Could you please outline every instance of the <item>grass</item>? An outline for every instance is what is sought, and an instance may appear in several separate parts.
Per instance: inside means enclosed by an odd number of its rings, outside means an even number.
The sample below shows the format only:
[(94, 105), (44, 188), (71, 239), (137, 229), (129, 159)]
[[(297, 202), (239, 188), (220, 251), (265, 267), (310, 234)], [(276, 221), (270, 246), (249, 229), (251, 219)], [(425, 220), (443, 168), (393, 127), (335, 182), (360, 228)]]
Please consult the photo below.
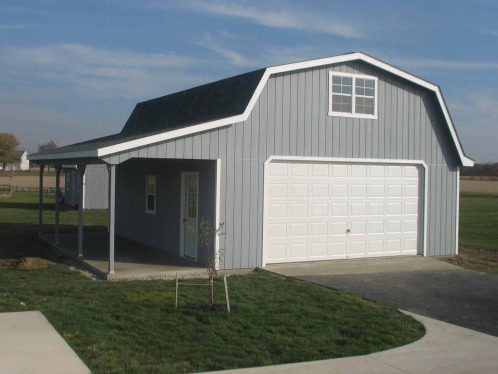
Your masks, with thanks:
[(462, 247), (492, 251), (498, 251), (498, 195), (493, 194), (473, 193), (466, 193), (461, 195), (460, 208), (460, 244)]
[[(221, 310), (211, 310), (205, 306), (207, 299), (207, 289), (196, 287), (181, 287), (180, 308), (174, 309), (174, 281), (145, 281), (111, 282), (91, 280), (60, 262), (47, 245), (36, 239), (37, 209), (33, 194), (16, 193), (11, 201), (0, 200), (0, 255), (5, 258), (11, 255), (36, 255), (50, 258), (53, 263), (46, 268), (33, 270), (0, 270), (0, 312), (27, 310), (40, 310), (89, 367), (95, 373), (126, 372), (172, 373), (248, 367), (365, 354), (406, 344), (423, 336), (424, 330), (420, 323), (390, 307), (362, 299), (352, 294), (332, 290), (306, 282), (271, 275), (265, 272), (229, 277), (232, 311), (230, 315)], [(89, 215), (87, 222), (95, 227), (105, 223), (105, 215)], [(217, 279), (215, 295), (217, 304), (224, 301), (222, 283)], [(74, 212), (64, 212), (61, 218), (66, 225), (74, 223)]]
[(460, 200), (459, 255), (445, 259), (446, 261), (465, 268), (473, 270), (498, 273), (498, 195), (494, 194), (476, 193), (462, 193)]
[[(34, 192), (18, 192), (13, 194), (12, 198), (0, 198), (0, 238), (4, 233), (20, 232), (24, 232), (32, 230), (37, 230), (38, 224), (38, 194)], [(55, 194), (44, 194), (44, 222), (47, 230), (52, 228), (55, 217), (55, 205), (54, 200)], [(107, 212), (99, 211), (94, 212), (86, 212), (84, 218), (85, 225), (94, 228), (100, 227), (103, 228), (107, 225)], [(73, 229), (77, 224), (77, 211), (72, 209), (68, 210), (62, 210), (60, 216), (61, 229)]]

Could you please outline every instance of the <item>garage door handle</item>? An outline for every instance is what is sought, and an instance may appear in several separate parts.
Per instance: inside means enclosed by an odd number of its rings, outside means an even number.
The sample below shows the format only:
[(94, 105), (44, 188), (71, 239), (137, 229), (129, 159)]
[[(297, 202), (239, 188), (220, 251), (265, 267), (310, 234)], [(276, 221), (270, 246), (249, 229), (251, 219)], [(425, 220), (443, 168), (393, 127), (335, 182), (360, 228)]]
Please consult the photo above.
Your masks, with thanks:
[(351, 232), (351, 230), (349, 229), (348, 230), (347, 228), (346, 233), (348, 236)]

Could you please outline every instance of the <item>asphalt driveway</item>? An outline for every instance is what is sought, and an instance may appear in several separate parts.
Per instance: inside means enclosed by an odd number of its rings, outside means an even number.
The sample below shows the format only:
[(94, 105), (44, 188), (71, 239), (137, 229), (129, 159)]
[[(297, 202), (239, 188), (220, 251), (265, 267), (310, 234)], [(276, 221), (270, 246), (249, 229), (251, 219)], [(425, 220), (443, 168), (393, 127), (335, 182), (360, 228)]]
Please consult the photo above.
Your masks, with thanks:
[(398, 308), (496, 336), (498, 336), (498, 275), (465, 270), (433, 258), (410, 257), (401, 258), (366, 260), (336, 261), (268, 266), (268, 270), (287, 276), (291, 276), (333, 288), (356, 293), (365, 298), (392, 305)]

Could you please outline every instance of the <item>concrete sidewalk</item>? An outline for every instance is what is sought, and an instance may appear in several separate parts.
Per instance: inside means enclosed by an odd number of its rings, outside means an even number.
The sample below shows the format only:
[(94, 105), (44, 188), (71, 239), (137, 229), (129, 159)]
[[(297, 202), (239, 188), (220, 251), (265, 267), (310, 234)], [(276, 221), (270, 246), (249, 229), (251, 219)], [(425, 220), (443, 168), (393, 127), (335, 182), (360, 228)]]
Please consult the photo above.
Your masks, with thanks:
[(411, 313), (407, 313), (423, 323), (427, 332), (423, 338), (413, 343), (394, 349), (368, 355), (291, 364), (223, 371), (218, 373), (278, 373), (293, 374), (311, 372), (315, 374), (326, 373), (344, 373), (353, 374), (384, 373), (388, 374), (393, 373), (436, 373), (440, 374), (471, 373), (498, 373), (498, 338), (454, 325)]
[(48, 373), (52, 374), (63, 373), (71, 374), (91, 372), (42, 314), (38, 311), (30, 311), (28, 312), (0, 313), (0, 373)]

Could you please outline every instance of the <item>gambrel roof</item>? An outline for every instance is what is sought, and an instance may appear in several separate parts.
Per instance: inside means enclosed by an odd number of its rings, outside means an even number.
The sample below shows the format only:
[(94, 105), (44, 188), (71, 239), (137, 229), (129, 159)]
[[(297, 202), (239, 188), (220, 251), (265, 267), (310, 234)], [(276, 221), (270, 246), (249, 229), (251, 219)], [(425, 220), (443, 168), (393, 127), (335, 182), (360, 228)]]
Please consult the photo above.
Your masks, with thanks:
[(253, 107), (271, 75), (297, 70), (358, 60), (367, 63), (434, 92), (440, 106), (462, 166), (472, 166), (475, 162), (465, 155), (454, 125), (439, 86), (418, 77), (361, 52), (354, 52), (348, 54), (270, 67), (254, 71), (189, 89), (137, 104), (129, 119), (120, 133), (59, 148), (46, 153), (38, 153), (30, 156), (30, 160), (50, 160), (86, 157), (101, 157), (128, 150), (241, 122), (247, 120)]

